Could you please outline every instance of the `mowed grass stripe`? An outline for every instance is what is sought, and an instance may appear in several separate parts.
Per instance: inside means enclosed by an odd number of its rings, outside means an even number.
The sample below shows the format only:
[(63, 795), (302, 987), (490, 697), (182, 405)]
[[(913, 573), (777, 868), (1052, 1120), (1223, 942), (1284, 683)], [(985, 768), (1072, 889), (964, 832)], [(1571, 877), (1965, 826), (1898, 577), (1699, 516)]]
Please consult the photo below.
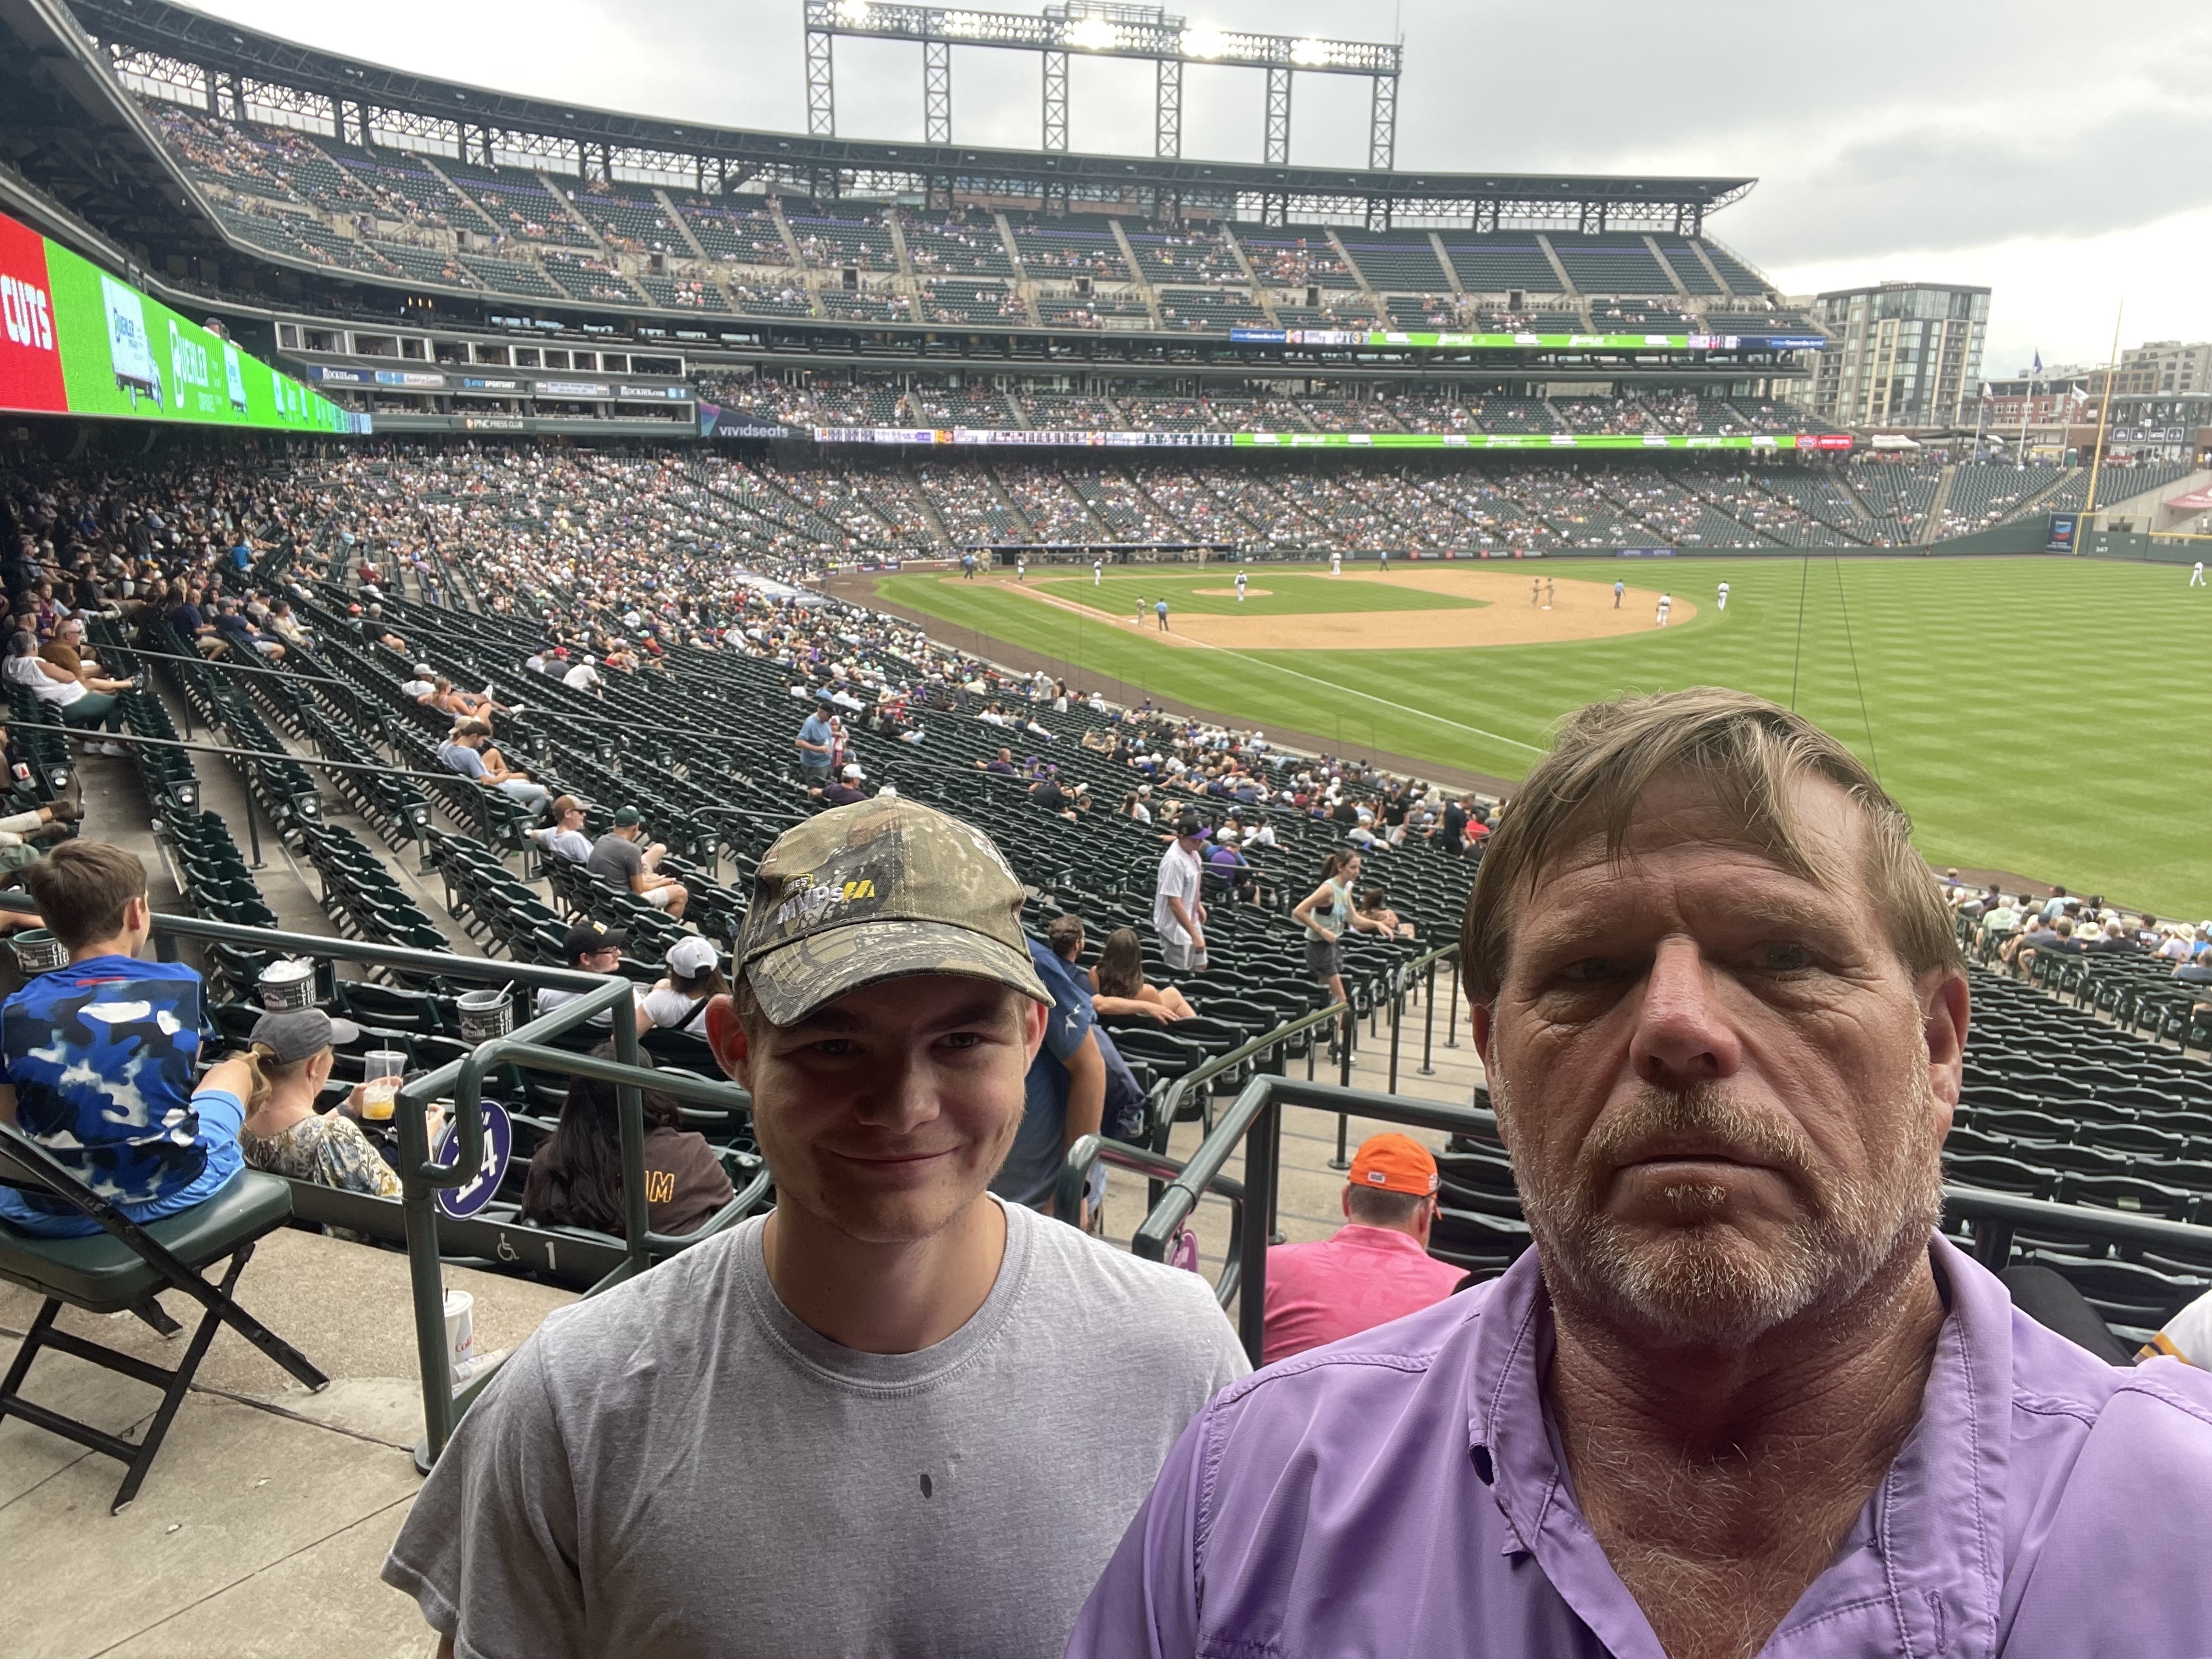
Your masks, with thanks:
[[(1335, 738), (1350, 751), (1380, 748), (1512, 777), (1523, 774), (1558, 717), (1586, 702), (1621, 693), (1718, 683), (1790, 702), (1802, 580), (1805, 608), (1796, 705), (1879, 767), (1883, 781), (1915, 817), (1919, 846), (1933, 861), (2014, 869), (2191, 919), (2212, 915), (2212, 690), (2202, 670), (2212, 637), (2212, 592), (2187, 589), (2187, 569), (2068, 559), (1815, 559), (1810, 560), (1559, 561), (1547, 568), (1559, 579), (1665, 586), (1701, 607), (1692, 623), (1613, 639), (1458, 650), (1229, 653), (1182, 649), (1017, 595), (915, 575), (885, 579), (884, 595), (1066, 662), (1077, 682), (1087, 668), (1258, 726), (1285, 726)], [(1713, 604), (1721, 579), (1733, 588), (1724, 615)], [(1257, 565), (1252, 581), (1273, 583), (1280, 568)], [(1256, 662), (1291, 672), (1257, 674)]]

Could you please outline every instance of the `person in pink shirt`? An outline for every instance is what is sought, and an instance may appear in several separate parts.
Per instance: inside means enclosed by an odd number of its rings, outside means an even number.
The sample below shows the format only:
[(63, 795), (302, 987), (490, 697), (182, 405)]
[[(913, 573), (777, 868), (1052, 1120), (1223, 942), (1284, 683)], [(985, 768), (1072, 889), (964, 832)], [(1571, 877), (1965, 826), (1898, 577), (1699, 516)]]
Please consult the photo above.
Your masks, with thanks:
[(1432, 1305), (1450, 1295), (1464, 1276), (1462, 1270), (1427, 1255), (1426, 1246), (1437, 1208), (1437, 1167), (1430, 1152), (1406, 1135), (1387, 1132), (1363, 1142), (1353, 1160), (1341, 1203), (1348, 1224), (1327, 1241), (1277, 1245), (1267, 1252), (1262, 1364), (1273, 1363), (1391, 1322)]

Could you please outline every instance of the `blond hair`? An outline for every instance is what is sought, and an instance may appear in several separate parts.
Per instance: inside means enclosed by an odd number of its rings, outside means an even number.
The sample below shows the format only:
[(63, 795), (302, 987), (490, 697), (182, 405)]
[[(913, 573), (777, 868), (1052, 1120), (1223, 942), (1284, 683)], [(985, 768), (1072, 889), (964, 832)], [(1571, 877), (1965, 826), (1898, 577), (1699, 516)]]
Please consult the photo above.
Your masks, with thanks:
[(249, 1076), (247, 1093), (244, 1103), (246, 1116), (251, 1116), (263, 1107), (273, 1094), (277, 1080), (295, 1075), (313, 1061), (314, 1054), (289, 1063), (280, 1060), (274, 1048), (265, 1042), (252, 1042), (240, 1057), (247, 1066)]
[(1688, 778), (1705, 786), (1736, 828), (1735, 840), (1803, 878), (1830, 887), (1838, 876), (1810, 851), (1791, 796), (1792, 786), (1807, 778), (1822, 779), (1844, 790), (1869, 827), (1863, 876), (1899, 956), (1911, 973), (1962, 967), (1950, 912), (1931, 872), (1911, 845), (1911, 821), (1850, 750), (1804, 717), (1761, 698), (1722, 688), (1699, 687), (1671, 693), (1632, 695), (1586, 707), (1565, 720), (1549, 752), (1531, 772), (1487, 842), (1461, 932), (1462, 972), (1475, 1000), (1490, 1001), (1502, 984), (1517, 907), (1542, 872), (1567, 847), (1593, 833), (1603, 833), (1609, 858), (1620, 857), (1638, 800), (1656, 781)]

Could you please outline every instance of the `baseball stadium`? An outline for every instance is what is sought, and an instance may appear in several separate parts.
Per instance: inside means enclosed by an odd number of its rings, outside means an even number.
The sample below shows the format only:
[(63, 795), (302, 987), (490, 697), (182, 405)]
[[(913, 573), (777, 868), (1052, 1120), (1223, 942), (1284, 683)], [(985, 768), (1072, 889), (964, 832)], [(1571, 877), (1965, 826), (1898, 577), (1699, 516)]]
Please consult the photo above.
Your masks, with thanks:
[[(5, 0), (0, 77), (0, 529), (10, 801), (0, 817), (0, 1535), (12, 1606), (0, 1656), (1071, 1655), (1481, 1651), (1608, 1656), (2185, 1650), (2212, 1476), (2212, 695), (2189, 665), (2212, 645), (2212, 397), (2107, 366), (2004, 381), (1984, 361), (1992, 290), (1904, 283), (1793, 295), (1729, 230), (1759, 179), (1401, 167), (1402, 43), (1247, 32), (1104, 0), (1014, 13), (798, 0), (805, 133), (573, 103), (342, 54), (165, 0)], [(953, 48), (1036, 60), (1035, 147), (953, 143)], [(887, 41), (921, 57), (921, 142), (841, 135), (839, 66)], [(1185, 73), (1265, 84), (1260, 161), (1185, 158)], [(1151, 155), (1070, 148), (1092, 59), (1150, 76)], [(1366, 81), (1364, 166), (1292, 161), (1293, 87)], [(2170, 1480), (2184, 1518), (2142, 1530), (2139, 1492)]]

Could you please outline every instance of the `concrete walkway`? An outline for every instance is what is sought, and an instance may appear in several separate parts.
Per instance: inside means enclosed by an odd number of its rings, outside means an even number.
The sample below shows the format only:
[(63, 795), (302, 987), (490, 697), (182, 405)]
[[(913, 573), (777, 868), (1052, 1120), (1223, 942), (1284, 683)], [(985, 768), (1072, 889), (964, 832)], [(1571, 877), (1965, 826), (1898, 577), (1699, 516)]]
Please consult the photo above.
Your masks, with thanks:
[[(417, 1659), (435, 1646), (410, 1601), (380, 1583), (375, 1573), (420, 1485), (411, 1451), (422, 1430), (419, 1385), (404, 1255), (286, 1228), (264, 1239), (240, 1284), (239, 1299), (334, 1379), (326, 1391), (313, 1395), (231, 1331), (218, 1335), (135, 1502), (117, 1516), (108, 1514), (123, 1466), (13, 1419), (0, 1422), (0, 1559), (9, 1563), (0, 1654), (10, 1659)], [(25, 1395), (128, 1437), (137, 1437), (156, 1402), (150, 1388), (67, 1356), (45, 1352), (33, 1364)], [(448, 1267), (447, 1288), (470, 1291), (479, 1349), (512, 1348), (572, 1294), (526, 1281)], [(104, 1318), (68, 1310), (61, 1327), (157, 1364), (169, 1364), (186, 1338), (162, 1339), (130, 1314)], [(9, 1364), (39, 1304), (30, 1292), (0, 1285), (0, 1368)], [(173, 1291), (161, 1299), (173, 1319), (195, 1322), (198, 1307)]]

